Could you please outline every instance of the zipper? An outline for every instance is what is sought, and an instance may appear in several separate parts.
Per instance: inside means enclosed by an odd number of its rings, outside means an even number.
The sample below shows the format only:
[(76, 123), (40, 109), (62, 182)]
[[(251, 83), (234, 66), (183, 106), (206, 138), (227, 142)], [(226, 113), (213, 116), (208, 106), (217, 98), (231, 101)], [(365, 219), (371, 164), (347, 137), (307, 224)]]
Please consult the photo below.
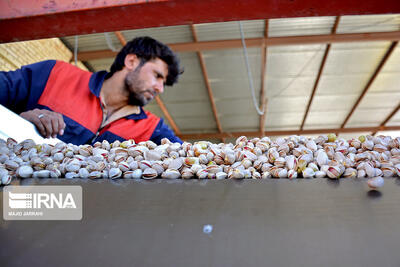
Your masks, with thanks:
[(97, 139), (100, 134), (100, 131), (105, 127), (102, 127), (102, 126), (106, 119), (104, 113), (104, 107), (100, 97), (98, 97), (102, 113), (102, 120), (94, 137), (92, 138), (91, 142), (93, 145), (96, 139)]

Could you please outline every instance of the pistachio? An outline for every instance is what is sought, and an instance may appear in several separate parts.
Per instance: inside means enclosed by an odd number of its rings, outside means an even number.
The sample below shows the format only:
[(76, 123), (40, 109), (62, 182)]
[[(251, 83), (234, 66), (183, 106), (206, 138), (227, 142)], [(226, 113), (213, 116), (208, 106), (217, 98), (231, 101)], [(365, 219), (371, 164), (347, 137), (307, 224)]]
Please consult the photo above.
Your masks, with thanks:
[(181, 175), (183, 179), (188, 179), (193, 178), (195, 173), (194, 172), (192, 169), (188, 168), (184, 168), (181, 172)]
[(18, 168), (16, 173), (18, 177), (24, 178), (28, 178), (32, 177), (33, 173), (33, 171), (32, 167), (28, 166), (22, 166)]
[(128, 163), (126, 162), (119, 162), (118, 167), (122, 172), (124, 172), (130, 170), (130, 167)]
[(149, 161), (143, 160), (139, 162), (139, 166), (141, 170), (142, 168), (142, 172), (143, 171), (148, 168), (151, 168), (151, 162)]
[(326, 173), (329, 178), (333, 179), (337, 179), (341, 176), (342, 172), (340, 167), (338, 166), (330, 166), (327, 171)]
[(82, 168), (78, 171), (78, 175), (79, 177), (84, 179), (89, 177), (89, 173), (88, 169), (84, 168)]
[(6, 168), (7, 169), (11, 171), (12, 171), (16, 170), (19, 166), (19, 165), (15, 160), (9, 159), (5, 161), (4, 164)]
[(156, 170), (159, 177), (160, 174), (161, 175), (164, 170), (164, 168), (161, 161), (156, 161), (158, 162), (153, 162), (152, 164), (152, 168)]
[(334, 133), (330, 133), (329, 135), (328, 133), (328, 142), (334, 142), (336, 139), (337, 138), (335, 134)]
[(156, 178), (158, 174), (157, 175), (157, 171), (149, 167), (149, 168), (144, 169), (143, 173), (142, 174), (143, 179), (152, 179)]
[(196, 177), (197, 175), (198, 179), (203, 179), (207, 178), (208, 174), (207, 170), (205, 169), (200, 169), (196, 172)]
[(384, 184), (384, 179), (382, 177), (378, 176), (379, 177), (375, 177), (368, 180), (367, 183), (370, 188), (375, 189), (383, 186)]
[(318, 178), (322, 178), (326, 177), (326, 172), (322, 171), (316, 171), (315, 173), (315, 177)]
[(297, 170), (297, 159), (294, 155), (290, 155), (285, 158), (286, 163), (285, 163), (288, 169), (291, 170)]
[(287, 176), (289, 179), (293, 179), (297, 178), (297, 171), (296, 171), (293, 169), (289, 169), (288, 173), (287, 171)]
[(97, 179), (102, 178), (102, 173), (99, 171), (92, 171), (91, 173), (90, 171), (88, 178), (93, 179)]
[(260, 178), (264, 179), (271, 178), (271, 173), (269, 172), (263, 172), (262, 177)]
[(108, 173), (109, 178), (112, 179), (116, 179), (121, 177), (122, 176), (122, 172), (120, 168), (111, 168)]
[(302, 172), (303, 178), (311, 178), (315, 176), (315, 171), (311, 168), (305, 168)]
[(176, 179), (181, 177), (181, 176), (180, 172), (175, 169), (168, 169), (164, 171), (161, 175), (162, 178), (171, 179)]
[(158, 151), (150, 150), (144, 152), (144, 156), (145, 160), (152, 161), (157, 161), (161, 160), (161, 157), (162, 153)]
[(65, 178), (67, 179), (71, 179), (79, 177), (77, 176), (79, 175), (75, 172), (68, 172), (65, 174)]
[(134, 179), (140, 179), (142, 176), (143, 171), (140, 169), (136, 169), (132, 171), (131, 178)]
[(283, 157), (279, 157), (274, 161), (274, 165), (280, 168), (281, 168), (285, 167), (286, 163), (286, 161)]
[(231, 179), (243, 179), (245, 176), (244, 172), (238, 168), (233, 169), (228, 175), (228, 178)]
[(177, 159), (173, 159), (170, 163), (169, 162), (168, 169), (172, 169), (179, 170), (183, 167), (183, 160), (180, 158), (175, 158)]
[(8, 170), (5, 169), (0, 167), (0, 183), (3, 179), (3, 177), (6, 181), (10, 175), (9, 174)]
[(1, 184), (6, 185), (10, 184), (12, 179), (12, 178), (8, 173), (6, 174), (1, 175)]
[(366, 173), (364, 169), (359, 169), (361, 170), (357, 170), (357, 178), (362, 178), (366, 177)]
[(67, 164), (66, 164), (65, 168), (67, 172), (75, 172), (79, 171), (80, 167), (81, 167), (81, 163), (77, 160), (74, 160), (72, 161)]
[(50, 178), (50, 171), (48, 170), (40, 170), (38, 171), (34, 171), (32, 175), (35, 178)]
[(228, 175), (226, 174), (228, 173), (222, 172), (217, 172), (216, 175), (215, 179), (216, 178), (218, 180), (226, 179)]
[(347, 168), (343, 174), (343, 177), (348, 178), (353, 178), (357, 177), (357, 170), (353, 168)]

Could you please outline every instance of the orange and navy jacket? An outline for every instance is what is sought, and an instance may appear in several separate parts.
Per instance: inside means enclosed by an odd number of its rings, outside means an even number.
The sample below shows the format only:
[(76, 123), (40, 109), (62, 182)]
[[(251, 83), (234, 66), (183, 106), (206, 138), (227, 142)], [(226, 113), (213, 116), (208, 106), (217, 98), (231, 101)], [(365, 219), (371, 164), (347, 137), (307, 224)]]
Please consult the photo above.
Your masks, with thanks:
[(53, 60), (49, 60), (25, 66), (15, 71), (7, 72), (0, 72), (0, 104), (18, 113), (37, 108), (51, 110), (62, 114), (66, 127), (63, 135), (56, 137), (65, 142), (76, 144), (92, 144), (98, 141), (107, 140), (111, 142), (118, 140), (134, 139), (136, 143), (150, 139), (159, 145), (162, 138), (167, 138), (172, 142), (182, 142), (160, 118), (140, 108), (140, 114), (132, 114), (110, 123), (100, 130), (103, 118), (103, 113), (99, 96), (103, 82), (108, 73), (104, 71), (93, 73), (85, 71), (65, 62)]

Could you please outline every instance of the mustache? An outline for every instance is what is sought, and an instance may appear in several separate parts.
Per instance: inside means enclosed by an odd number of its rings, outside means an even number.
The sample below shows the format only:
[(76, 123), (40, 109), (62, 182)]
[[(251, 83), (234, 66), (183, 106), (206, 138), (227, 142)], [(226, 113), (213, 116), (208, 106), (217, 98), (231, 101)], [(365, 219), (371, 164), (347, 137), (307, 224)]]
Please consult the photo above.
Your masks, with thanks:
[(156, 97), (158, 95), (154, 90), (148, 89), (143, 92), (147, 92), (151, 94), (152, 95), (154, 96), (152, 97)]

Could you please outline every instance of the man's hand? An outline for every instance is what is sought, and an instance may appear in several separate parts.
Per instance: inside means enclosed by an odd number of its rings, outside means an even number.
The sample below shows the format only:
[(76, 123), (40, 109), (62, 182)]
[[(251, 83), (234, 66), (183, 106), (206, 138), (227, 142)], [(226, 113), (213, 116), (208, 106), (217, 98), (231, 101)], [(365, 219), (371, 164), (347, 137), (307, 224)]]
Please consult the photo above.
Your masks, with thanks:
[(30, 111), (22, 112), (20, 116), (29, 121), (33, 123), (37, 128), (42, 136), (48, 138), (52, 137), (56, 138), (57, 134), (62, 135), (64, 134), (65, 125), (63, 117), (60, 113), (55, 112), (44, 109), (35, 109)]

